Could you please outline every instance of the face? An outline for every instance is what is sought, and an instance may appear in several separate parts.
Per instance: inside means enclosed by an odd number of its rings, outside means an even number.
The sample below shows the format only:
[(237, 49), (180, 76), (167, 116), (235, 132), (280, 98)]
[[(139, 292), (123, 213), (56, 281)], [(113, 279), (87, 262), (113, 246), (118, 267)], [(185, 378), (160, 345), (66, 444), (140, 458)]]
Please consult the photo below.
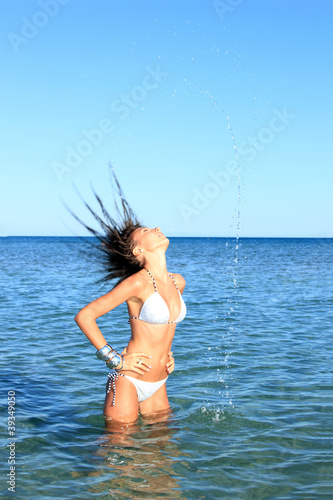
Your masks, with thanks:
[[(169, 241), (161, 231), (159, 227), (153, 228), (143, 227), (137, 229), (133, 232), (132, 236), (135, 242), (134, 254), (140, 255), (145, 252), (151, 252), (158, 248), (167, 248), (169, 244)], [(143, 250), (143, 252), (140, 251)]]

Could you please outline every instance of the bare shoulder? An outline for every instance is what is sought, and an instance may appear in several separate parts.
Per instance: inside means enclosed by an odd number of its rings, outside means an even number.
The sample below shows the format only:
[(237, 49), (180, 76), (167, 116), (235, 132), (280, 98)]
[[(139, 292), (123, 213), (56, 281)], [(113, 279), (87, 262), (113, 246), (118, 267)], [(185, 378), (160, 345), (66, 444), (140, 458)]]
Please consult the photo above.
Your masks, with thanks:
[(79, 311), (78, 315), (82, 316), (87, 314), (95, 319), (105, 314), (126, 301), (131, 300), (135, 301), (140, 300), (140, 296), (145, 283), (144, 278), (139, 272), (127, 278), (122, 281), (108, 292), (102, 296), (96, 299)]
[(121, 282), (132, 288), (138, 288), (144, 284), (146, 280), (146, 276), (141, 272), (143, 271), (140, 271), (133, 274)]
[(127, 278), (117, 286), (122, 286), (127, 288), (130, 293), (129, 297), (130, 301), (139, 297), (146, 286), (149, 285), (149, 277), (141, 270)]
[(176, 273), (170, 273), (174, 278), (176, 281), (178, 287), (181, 293), (184, 289), (185, 288), (186, 282), (185, 278), (180, 274)]
[(133, 274), (124, 280), (123, 281), (122, 283), (126, 283), (127, 286), (136, 287), (141, 286), (144, 281), (145, 277), (141, 271), (140, 271)]

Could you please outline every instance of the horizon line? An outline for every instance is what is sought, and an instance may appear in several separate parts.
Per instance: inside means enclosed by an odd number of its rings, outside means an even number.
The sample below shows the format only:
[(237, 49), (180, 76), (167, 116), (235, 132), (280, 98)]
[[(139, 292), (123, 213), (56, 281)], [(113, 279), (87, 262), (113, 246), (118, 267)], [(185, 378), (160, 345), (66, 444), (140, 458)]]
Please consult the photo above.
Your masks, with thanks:
[[(262, 238), (271, 239), (329, 239), (333, 239), (333, 236), (239, 236), (235, 235), (231, 236), (220, 236), (206, 235), (196, 236), (187, 235), (183, 236), (166, 236), (169, 238), (219, 238), (228, 239), (232, 238), (243, 239), (249, 238), (258, 239)], [(84, 235), (1, 235), (0, 233), (0, 238), (37, 238), (96, 238), (96, 236)]]

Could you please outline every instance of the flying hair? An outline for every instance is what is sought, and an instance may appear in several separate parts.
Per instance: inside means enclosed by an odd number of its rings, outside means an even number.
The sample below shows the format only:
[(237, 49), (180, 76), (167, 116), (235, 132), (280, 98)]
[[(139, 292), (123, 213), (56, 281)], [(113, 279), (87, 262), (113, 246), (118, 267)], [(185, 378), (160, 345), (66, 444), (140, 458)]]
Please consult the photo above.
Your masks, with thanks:
[(99, 240), (99, 244), (95, 246), (101, 253), (104, 276), (98, 280), (98, 284), (118, 278), (113, 288), (130, 276), (141, 270), (145, 266), (131, 253), (136, 243), (131, 236), (136, 229), (143, 227), (133, 210), (127, 201), (111, 164), (109, 164), (110, 169), (115, 186), (112, 184), (113, 189), (119, 197), (121, 201), (119, 208), (115, 195), (114, 199), (117, 220), (111, 216), (100, 197), (91, 186), (94, 195), (98, 203), (102, 213), (102, 217), (98, 215), (82, 197), (74, 186), (81, 199), (86, 207), (100, 225), (101, 230), (95, 229), (88, 225), (66, 206), (69, 211), (79, 223), (83, 225), (87, 230)]

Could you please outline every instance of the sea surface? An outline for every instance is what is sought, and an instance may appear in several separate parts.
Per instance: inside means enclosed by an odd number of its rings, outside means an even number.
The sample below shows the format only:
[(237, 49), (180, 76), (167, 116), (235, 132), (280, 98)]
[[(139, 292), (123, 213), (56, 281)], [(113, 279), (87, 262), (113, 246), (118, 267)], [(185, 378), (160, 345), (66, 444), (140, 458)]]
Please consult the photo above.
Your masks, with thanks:
[[(167, 420), (153, 423), (140, 420), (129, 430), (116, 433), (107, 430), (103, 416), (103, 406), (108, 368), (95, 356), (95, 349), (76, 325), (73, 318), (79, 309), (110, 289), (110, 285), (96, 285), (100, 275), (98, 259), (90, 244), (94, 239), (71, 237), (5, 237), (0, 239), (1, 367), (2, 416), (1, 420), (2, 454), (1, 492), (3, 498), (42, 499), (252, 499), (333, 499), (333, 239), (217, 238), (171, 238), (167, 255), (168, 271), (182, 273), (188, 282), (183, 295), (188, 311), (186, 319), (177, 326), (173, 346), (176, 368), (167, 381), (167, 389), (173, 412)], [(124, 304), (97, 320), (106, 339), (120, 350), (126, 345), (129, 337), (126, 308)], [(7, 394), (15, 396), (15, 430), (12, 437), (8, 433)], [(15, 493), (8, 491), (9, 457), (15, 458)]]

